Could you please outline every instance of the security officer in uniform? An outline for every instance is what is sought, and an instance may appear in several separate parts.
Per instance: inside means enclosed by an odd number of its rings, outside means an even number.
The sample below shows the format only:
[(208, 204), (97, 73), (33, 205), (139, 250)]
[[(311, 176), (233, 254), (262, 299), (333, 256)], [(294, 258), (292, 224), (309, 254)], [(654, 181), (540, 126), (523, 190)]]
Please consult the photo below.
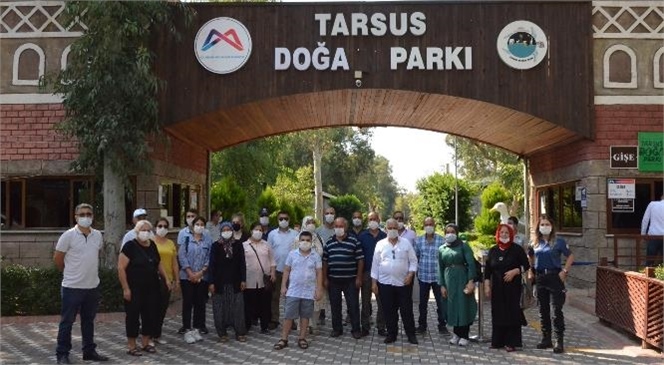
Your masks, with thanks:
[[(563, 340), (565, 327), (562, 309), (565, 301), (566, 295), (565, 283), (569, 269), (573, 263), (574, 257), (564, 239), (557, 237), (552, 219), (543, 214), (539, 219), (538, 224), (537, 238), (530, 248), (528, 254), (534, 273), (536, 281), (542, 334), (542, 341), (537, 345), (537, 349), (545, 349), (553, 347), (553, 353), (564, 353)], [(552, 300), (554, 310), (553, 328), (556, 336), (556, 344), (554, 348), (552, 341), (552, 336), (550, 305)], [(561, 254), (567, 257), (564, 268), (561, 262)], [(533, 272), (528, 277), (532, 280)]]

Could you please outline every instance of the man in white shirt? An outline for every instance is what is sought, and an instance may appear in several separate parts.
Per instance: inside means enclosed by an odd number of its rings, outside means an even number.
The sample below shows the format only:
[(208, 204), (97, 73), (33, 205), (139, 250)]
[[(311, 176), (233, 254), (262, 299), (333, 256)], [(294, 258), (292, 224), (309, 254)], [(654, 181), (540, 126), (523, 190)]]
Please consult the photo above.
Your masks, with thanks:
[(279, 303), (281, 295), (279, 288), (281, 288), (283, 273), (287, 257), (290, 252), (293, 245), (297, 238), (298, 232), (289, 227), (289, 214), (284, 211), (280, 211), (277, 216), (279, 228), (271, 231), (268, 235), (268, 243), (272, 248), (276, 264), (276, 275), (275, 288), (278, 288), (272, 291), (271, 314), (271, 322), (268, 328), (272, 330), (278, 326), (280, 317), (279, 307)]
[(415, 231), (411, 230), (405, 226), (406, 219), (404, 213), (400, 211), (396, 211), (393, 213), (393, 217), (397, 222), (398, 226), (398, 230), (399, 236), (409, 240), (409, 241), (414, 246), (417, 235)]
[[(641, 231), (641, 235), (658, 236), (664, 236), (664, 195), (662, 195), (660, 201), (652, 201), (647, 207), (642, 220)], [(654, 264), (662, 262), (662, 255), (664, 251), (664, 239), (661, 238), (657, 239), (654, 238), (647, 241), (647, 255), (646, 266), (654, 266)], [(652, 258), (652, 256), (660, 256), (655, 262)]]
[(103, 240), (100, 231), (91, 228), (93, 217), (93, 207), (88, 204), (79, 204), (75, 209), (76, 226), (63, 233), (57, 242), (54, 255), (54, 262), (56, 266), (63, 274), (61, 293), (62, 299), (61, 320), (59, 326), (57, 339), (56, 356), (58, 364), (70, 364), (69, 353), (72, 347), (71, 340), (71, 332), (77, 313), (80, 315), (83, 359), (93, 361), (107, 361), (108, 358), (97, 353), (94, 341), (94, 323), (100, 298), (98, 268), (99, 252), (103, 246)]
[(388, 333), (384, 343), (392, 343), (396, 341), (398, 330), (398, 312), (400, 312), (403, 324), (409, 343), (418, 344), (415, 332), (415, 325), (413, 311), (412, 288), (413, 281), (417, 268), (417, 260), (415, 250), (409, 240), (399, 236), (398, 230), (399, 228), (398, 221), (394, 219), (388, 219), (386, 223), (387, 237), (376, 244), (371, 270), (372, 284), (372, 291), (379, 296)]

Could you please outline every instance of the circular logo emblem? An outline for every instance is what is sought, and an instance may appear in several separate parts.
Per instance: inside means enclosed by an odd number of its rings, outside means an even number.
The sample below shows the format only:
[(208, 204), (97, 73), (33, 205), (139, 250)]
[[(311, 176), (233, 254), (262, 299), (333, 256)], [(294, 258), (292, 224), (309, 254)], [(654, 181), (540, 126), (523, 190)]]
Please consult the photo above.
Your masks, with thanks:
[(513, 68), (521, 70), (531, 69), (539, 64), (547, 54), (548, 46), (546, 35), (539, 26), (529, 21), (519, 20), (511, 23), (505, 26), (500, 33), (497, 39), (497, 50), (500, 57), (507, 65)]
[(250, 56), (252, 48), (252, 43), (250, 34), (246, 27), (240, 22), (232, 18), (224, 17), (220, 17), (211, 20), (206, 23), (199, 29), (194, 42), (194, 52), (200, 64), (209, 71), (218, 74), (226, 74), (234, 72), (243, 66), (248, 60)]

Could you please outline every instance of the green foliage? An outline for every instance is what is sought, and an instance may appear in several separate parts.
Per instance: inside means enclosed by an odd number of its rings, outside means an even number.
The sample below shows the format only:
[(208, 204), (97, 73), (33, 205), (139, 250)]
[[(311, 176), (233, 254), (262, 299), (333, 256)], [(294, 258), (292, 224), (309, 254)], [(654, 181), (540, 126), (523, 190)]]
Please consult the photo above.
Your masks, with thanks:
[[(418, 180), (416, 185), (418, 192), (418, 196), (414, 201), (412, 206), (413, 212), (411, 219), (412, 222), (417, 229), (421, 229), (425, 218), (429, 216), (433, 218), (436, 222), (437, 227), (442, 228), (447, 223), (455, 221), (455, 177), (451, 174), (447, 174), (435, 173), (423, 179)], [(471, 224), (471, 217), (470, 210), (472, 202), (471, 189), (469, 185), (465, 180), (458, 179), (458, 193), (459, 201), (458, 205), (459, 227), (462, 231), (470, 228)]]
[(230, 217), (237, 212), (243, 212), (247, 204), (247, 194), (244, 188), (237, 183), (236, 180), (229, 176), (228, 176), (212, 184), (210, 191), (211, 204), (213, 209), (217, 209), (222, 211), (222, 217)]
[(313, 169), (312, 165), (306, 165), (294, 171), (289, 168), (284, 168), (282, 172), (278, 175), (275, 184), (271, 187), (275, 195), (279, 201), (287, 201), (302, 209), (313, 210), (313, 192), (314, 188)]
[(656, 267), (655, 268), (655, 278), (657, 278), (659, 280), (663, 280), (664, 282), (664, 264), (661, 264)]
[[(0, 285), (0, 295), (2, 299), (1, 316), (32, 315), (50, 315), (59, 314), (61, 309), (61, 291), (62, 273), (54, 267), (44, 268), (28, 267), (20, 265), (11, 264), (2, 267), (0, 274), (2, 278)], [(110, 312), (121, 311), (123, 307), (122, 289), (117, 276), (117, 269), (99, 268), (101, 298), (99, 312)]]
[(500, 222), (500, 214), (497, 212), (491, 212), (490, 209), (498, 202), (503, 202), (510, 201), (511, 197), (510, 193), (498, 182), (494, 182), (484, 189), (481, 196), (481, 205), (482, 203), (480, 214), (475, 219), (474, 223), (476, 231), (481, 234), (488, 235), (494, 237), (497, 226)]
[(330, 200), (329, 205), (334, 208), (338, 217), (342, 217), (346, 218), (351, 223), (352, 213), (358, 211), (363, 212), (363, 206), (360, 200), (356, 196), (351, 194), (346, 195), (340, 196)]
[(184, 18), (187, 24), (193, 14), (185, 5), (154, 1), (133, 2), (115, 1), (85, 2), (66, 2), (65, 13), (71, 22), (79, 19), (89, 27), (72, 45), (66, 69), (43, 80), (43, 86), (56, 93), (62, 94), (66, 115), (57, 128), (66, 136), (76, 138), (79, 154), (73, 166), (76, 171), (100, 171), (105, 155), (112, 157), (112, 170), (126, 181), (129, 173), (150, 168), (150, 160), (144, 157), (149, 154), (148, 139), (161, 131), (161, 126), (158, 116), (158, 93), (165, 85), (154, 73), (154, 52), (149, 48), (155, 29), (165, 30), (177, 35), (175, 20)]
[(508, 151), (473, 140), (448, 135), (446, 138), (447, 145), (453, 148), (456, 140), (458, 158), (461, 163), (459, 169), (459, 173), (466, 179), (470, 181), (478, 181), (482, 186), (486, 186), (494, 182), (498, 182), (505, 187), (508, 191), (512, 193), (512, 199), (504, 201), (512, 211), (519, 215), (523, 212), (523, 168), (518, 155), (512, 153)]

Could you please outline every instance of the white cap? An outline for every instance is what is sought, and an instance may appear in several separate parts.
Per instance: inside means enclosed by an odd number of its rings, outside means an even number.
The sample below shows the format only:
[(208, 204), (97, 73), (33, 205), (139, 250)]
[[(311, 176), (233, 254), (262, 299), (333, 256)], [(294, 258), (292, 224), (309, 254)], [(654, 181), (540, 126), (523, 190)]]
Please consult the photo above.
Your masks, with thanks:
[(135, 210), (133, 214), (133, 217), (136, 218), (143, 215), (147, 216), (147, 212), (146, 210), (142, 208), (139, 208)]

